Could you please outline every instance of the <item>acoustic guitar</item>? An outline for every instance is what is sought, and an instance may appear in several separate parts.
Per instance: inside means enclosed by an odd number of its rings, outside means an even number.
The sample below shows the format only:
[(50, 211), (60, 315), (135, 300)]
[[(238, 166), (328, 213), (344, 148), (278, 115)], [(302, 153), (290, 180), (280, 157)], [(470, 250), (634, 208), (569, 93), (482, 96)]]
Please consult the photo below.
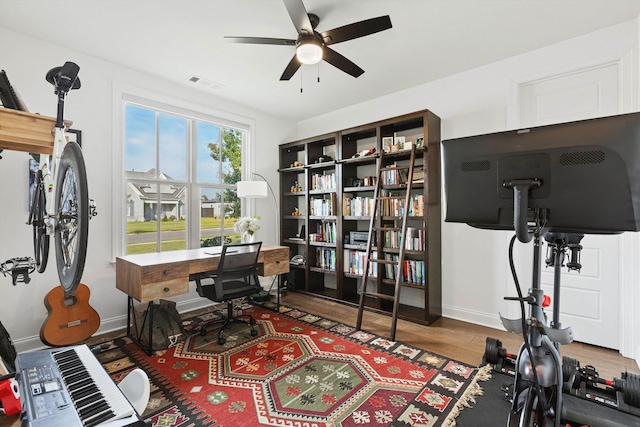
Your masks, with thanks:
[(61, 286), (54, 287), (46, 296), (44, 302), (49, 314), (40, 331), (40, 338), (43, 343), (50, 346), (65, 346), (75, 344), (91, 337), (97, 330), (100, 324), (100, 318), (98, 314), (89, 304), (90, 289), (80, 282), (73, 293), (66, 293)]

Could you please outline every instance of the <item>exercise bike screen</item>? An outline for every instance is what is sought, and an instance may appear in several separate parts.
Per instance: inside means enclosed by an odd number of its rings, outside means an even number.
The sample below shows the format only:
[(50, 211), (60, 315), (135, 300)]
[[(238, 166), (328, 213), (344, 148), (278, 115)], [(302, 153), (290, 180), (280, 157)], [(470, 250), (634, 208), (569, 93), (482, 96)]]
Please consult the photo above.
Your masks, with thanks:
[(466, 223), (477, 228), (504, 230), (514, 230), (514, 191), (505, 184), (519, 180), (536, 182), (528, 191), (527, 201), (530, 215), (536, 209), (547, 209), (546, 227), (552, 231), (592, 234), (608, 234), (640, 230), (640, 113), (626, 114), (532, 128), (460, 138), (443, 141), (442, 147), (445, 201), (445, 221)]

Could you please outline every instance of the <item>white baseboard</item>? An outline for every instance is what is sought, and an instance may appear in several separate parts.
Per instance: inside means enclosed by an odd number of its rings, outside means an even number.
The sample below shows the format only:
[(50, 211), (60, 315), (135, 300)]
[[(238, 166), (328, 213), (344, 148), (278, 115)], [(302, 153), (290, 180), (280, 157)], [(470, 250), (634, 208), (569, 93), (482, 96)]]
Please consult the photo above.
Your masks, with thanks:
[(442, 307), (442, 316), (445, 317), (457, 320), (475, 324), (500, 330), (504, 330), (498, 314), (488, 314), (484, 312), (460, 309), (461, 308), (444, 305)]
[(33, 336), (20, 339), (12, 341), (16, 349), (17, 353), (47, 348), (40, 340), (39, 335), (37, 336)]
[[(101, 319), (99, 328), (95, 335), (100, 335), (125, 329), (127, 325), (127, 314), (105, 319)], [(12, 341), (18, 353), (48, 348), (48, 346), (44, 345), (40, 339), (39, 335), (36, 335)], [(184, 301), (177, 302), (176, 306), (179, 313), (183, 313), (211, 306), (212, 302), (205, 298), (199, 297)]]

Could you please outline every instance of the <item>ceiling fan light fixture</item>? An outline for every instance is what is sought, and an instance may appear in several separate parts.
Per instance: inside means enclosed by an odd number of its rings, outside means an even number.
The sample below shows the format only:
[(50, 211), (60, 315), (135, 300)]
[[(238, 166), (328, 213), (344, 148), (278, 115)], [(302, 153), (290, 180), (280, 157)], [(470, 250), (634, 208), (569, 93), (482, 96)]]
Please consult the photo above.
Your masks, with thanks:
[(322, 60), (322, 52), (323, 54), (322, 46), (318, 40), (310, 39), (298, 44), (296, 52), (297, 59), (304, 64), (316, 64)]

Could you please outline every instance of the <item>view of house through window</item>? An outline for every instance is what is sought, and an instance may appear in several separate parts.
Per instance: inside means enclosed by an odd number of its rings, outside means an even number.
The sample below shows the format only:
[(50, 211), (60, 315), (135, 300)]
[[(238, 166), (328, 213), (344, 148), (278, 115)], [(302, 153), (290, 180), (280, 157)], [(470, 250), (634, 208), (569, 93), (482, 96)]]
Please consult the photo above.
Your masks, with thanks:
[(211, 246), (240, 241), (240, 236), (233, 229), (234, 222), (240, 217), (240, 202), (236, 194), (236, 184), (241, 178), (242, 153), (247, 131), (218, 124), (214, 119), (207, 121), (127, 102), (124, 106), (125, 126), (125, 176), (126, 254), (145, 253)]

